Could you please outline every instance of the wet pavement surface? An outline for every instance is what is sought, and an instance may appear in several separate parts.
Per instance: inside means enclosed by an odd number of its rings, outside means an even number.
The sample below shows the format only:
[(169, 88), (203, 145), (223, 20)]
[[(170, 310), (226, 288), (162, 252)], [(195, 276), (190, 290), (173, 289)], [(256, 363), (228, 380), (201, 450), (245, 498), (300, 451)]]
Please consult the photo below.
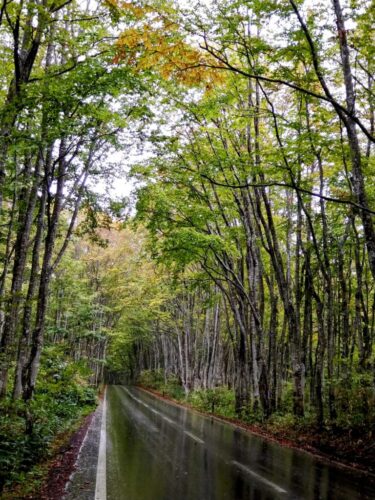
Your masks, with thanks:
[(66, 492), (62, 500), (93, 500), (95, 496), (95, 492), (97, 469), (99, 445), (100, 431), (102, 416), (102, 411), (103, 403), (101, 402), (94, 415), (90, 426), (85, 437), (75, 464), (75, 469), (66, 487)]
[[(318, 499), (342, 500), (375, 499), (375, 487), (368, 479), (346, 470), (327, 465), (306, 453), (282, 447), (227, 424), (198, 414), (190, 410), (172, 405), (138, 389), (112, 385), (107, 392), (107, 500), (215, 500)], [(89, 496), (67, 496), (67, 499), (85, 499)], [(100, 421), (97, 430), (99, 437)]]

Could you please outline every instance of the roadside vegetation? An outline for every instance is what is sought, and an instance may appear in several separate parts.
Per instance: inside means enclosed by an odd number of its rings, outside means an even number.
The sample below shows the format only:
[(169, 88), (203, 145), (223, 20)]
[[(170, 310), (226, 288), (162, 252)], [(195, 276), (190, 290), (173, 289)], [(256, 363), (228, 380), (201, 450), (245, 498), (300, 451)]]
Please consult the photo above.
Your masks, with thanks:
[[(256, 425), (323, 440), (331, 451), (337, 437), (350, 443), (345, 453), (369, 464), (374, 452), (375, 282), (374, 49), (372, 29), (375, 11), (371, 2), (269, 0), (200, 2), (192, 8), (172, 1), (96, 2), (41, 0), (2, 0), (0, 11), (0, 42), (4, 60), (0, 72), (0, 480), (0, 489), (21, 478), (46, 456), (55, 439), (94, 407), (97, 387), (102, 383), (140, 383), (201, 409)], [(134, 192), (126, 197), (113, 193), (130, 180)]]
[(3, 492), (4, 498), (13, 498), (11, 491), (16, 487), (18, 498), (36, 492), (45, 478), (47, 471), (46, 463), (57, 451), (56, 446), (60, 446), (66, 442), (83, 418), (96, 407), (96, 390), (88, 385), (88, 369), (81, 363), (76, 363), (68, 358), (62, 347), (46, 346), (41, 365), (41, 382), (37, 387), (37, 392), (31, 404), (20, 401), (15, 402), (8, 399), (2, 401), (0, 407), (0, 488)]

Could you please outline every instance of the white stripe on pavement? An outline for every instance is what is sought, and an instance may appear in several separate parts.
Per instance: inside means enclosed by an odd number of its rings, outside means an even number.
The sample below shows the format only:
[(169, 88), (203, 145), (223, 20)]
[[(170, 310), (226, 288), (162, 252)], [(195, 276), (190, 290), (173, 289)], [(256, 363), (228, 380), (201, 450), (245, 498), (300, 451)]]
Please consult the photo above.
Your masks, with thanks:
[[(133, 400), (137, 401), (140, 404), (147, 408), (152, 412), (157, 415), (159, 415), (166, 421), (170, 424), (176, 426), (176, 422), (164, 415), (160, 412), (150, 407), (150, 405), (149, 405), (133, 395), (127, 388), (123, 388)], [(197, 441), (201, 443), (203, 443), (203, 441), (189, 433), (186, 433), (191, 437)]]
[(106, 500), (107, 496), (106, 485), (106, 423), (107, 403), (106, 394), (107, 390), (105, 389), (103, 400), (102, 418), (100, 434), (100, 440), (98, 458), (96, 479), (95, 500)]
[(275, 490), (277, 492), (281, 494), (285, 494), (288, 492), (276, 484), (272, 482), (260, 475), (255, 472), (246, 466), (236, 461), (232, 461), (231, 463), (235, 466), (240, 469), (244, 472), (253, 477), (260, 482)]
[(187, 431), (184, 431), (185, 434), (197, 442), (201, 444), (205, 444), (203, 443), (205, 442), (198, 437), (191, 433)]

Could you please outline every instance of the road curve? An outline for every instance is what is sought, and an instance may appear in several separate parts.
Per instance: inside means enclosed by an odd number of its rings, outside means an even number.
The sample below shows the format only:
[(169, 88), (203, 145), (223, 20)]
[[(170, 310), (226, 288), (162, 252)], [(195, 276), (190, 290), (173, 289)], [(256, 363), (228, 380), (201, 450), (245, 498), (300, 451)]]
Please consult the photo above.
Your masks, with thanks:
[[(109, 386), (107, 392), (107, 415), (102, 426), (95, 500), (210, 500), (323, 499), (340, 500), (375, 499), (375, 486), (365, 477), (360, 477), (347, 470), (326, 465), (308, 454), (280, 446), (227, 424), (198, 414), (190, 410), (167, 403), (139, 389), (120, 386)], [(105, 448), (102, 439), (106, 429)], [(105, 469), (104, 486), (103, 482), (103, 465)]]

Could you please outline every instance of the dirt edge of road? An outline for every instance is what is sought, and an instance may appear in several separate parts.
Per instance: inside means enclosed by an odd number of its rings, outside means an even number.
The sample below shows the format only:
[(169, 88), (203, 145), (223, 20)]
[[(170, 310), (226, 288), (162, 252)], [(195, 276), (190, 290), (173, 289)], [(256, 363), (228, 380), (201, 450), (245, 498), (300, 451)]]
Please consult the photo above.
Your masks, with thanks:
[[(313, 446), (309, 441), (309, 437), (304, 435), (280, 435), (263, 428), (259, 425), (253, 424), (248, 424), (240, 420), (221, 416), (212, 413), (199, 410), (188, 403), (183, 403), (172, 398), (157, 391), (141, 385), (137, 385), (136, 387), (174, 405), (187, 408), (199, 414), (216, 420), (221, 422), (225, 422), (235, 427), (237, 427), (263, 438), (277, 443), (283, 446), (301, 451), (311, 455), (323, 462), (346, 470), (350, 473), (363, 476), (375, 483), (375, 471), (370, 470), (365, 464), (357, 462), (354, 460), (343, 460), (330, 453), (326, 453), (317, 447)], [(375, 455), (375, 441), (372, 446)], [(374, 466), (375, 460), (369, 462)], [(316, 439), (317, 435), (312, 437)]]
[[(9, 498), (21, 498), (24, 500), (63, 500), (65, 493), (65, 489), (75, 469), (75, 466), (81, 447), (98, 407), (82, 418), (76, 429), (71, 434), (67, 433), (59, 438), (61, 444), (57, 446), (56, 451), (48, 461), (41, 466), (47, 470), (44, 479), (39, 489), (33, 493), (26, 496), (13, 496)], [(98, 394), (99, 400), (103, 400), (104, 388)]]
[(28, 499), (49, 500), (60, 500), (64, 497), (65, 489), (71, 475), (74, 471), (76, 461), (82, 444), (92, 420), (95, 410), (83, 419), (82, 423), (79, 427), (67, 441), (58, 451), (49, 464), (49, 468), (47, 477), (37, 495), (28, 497)]

